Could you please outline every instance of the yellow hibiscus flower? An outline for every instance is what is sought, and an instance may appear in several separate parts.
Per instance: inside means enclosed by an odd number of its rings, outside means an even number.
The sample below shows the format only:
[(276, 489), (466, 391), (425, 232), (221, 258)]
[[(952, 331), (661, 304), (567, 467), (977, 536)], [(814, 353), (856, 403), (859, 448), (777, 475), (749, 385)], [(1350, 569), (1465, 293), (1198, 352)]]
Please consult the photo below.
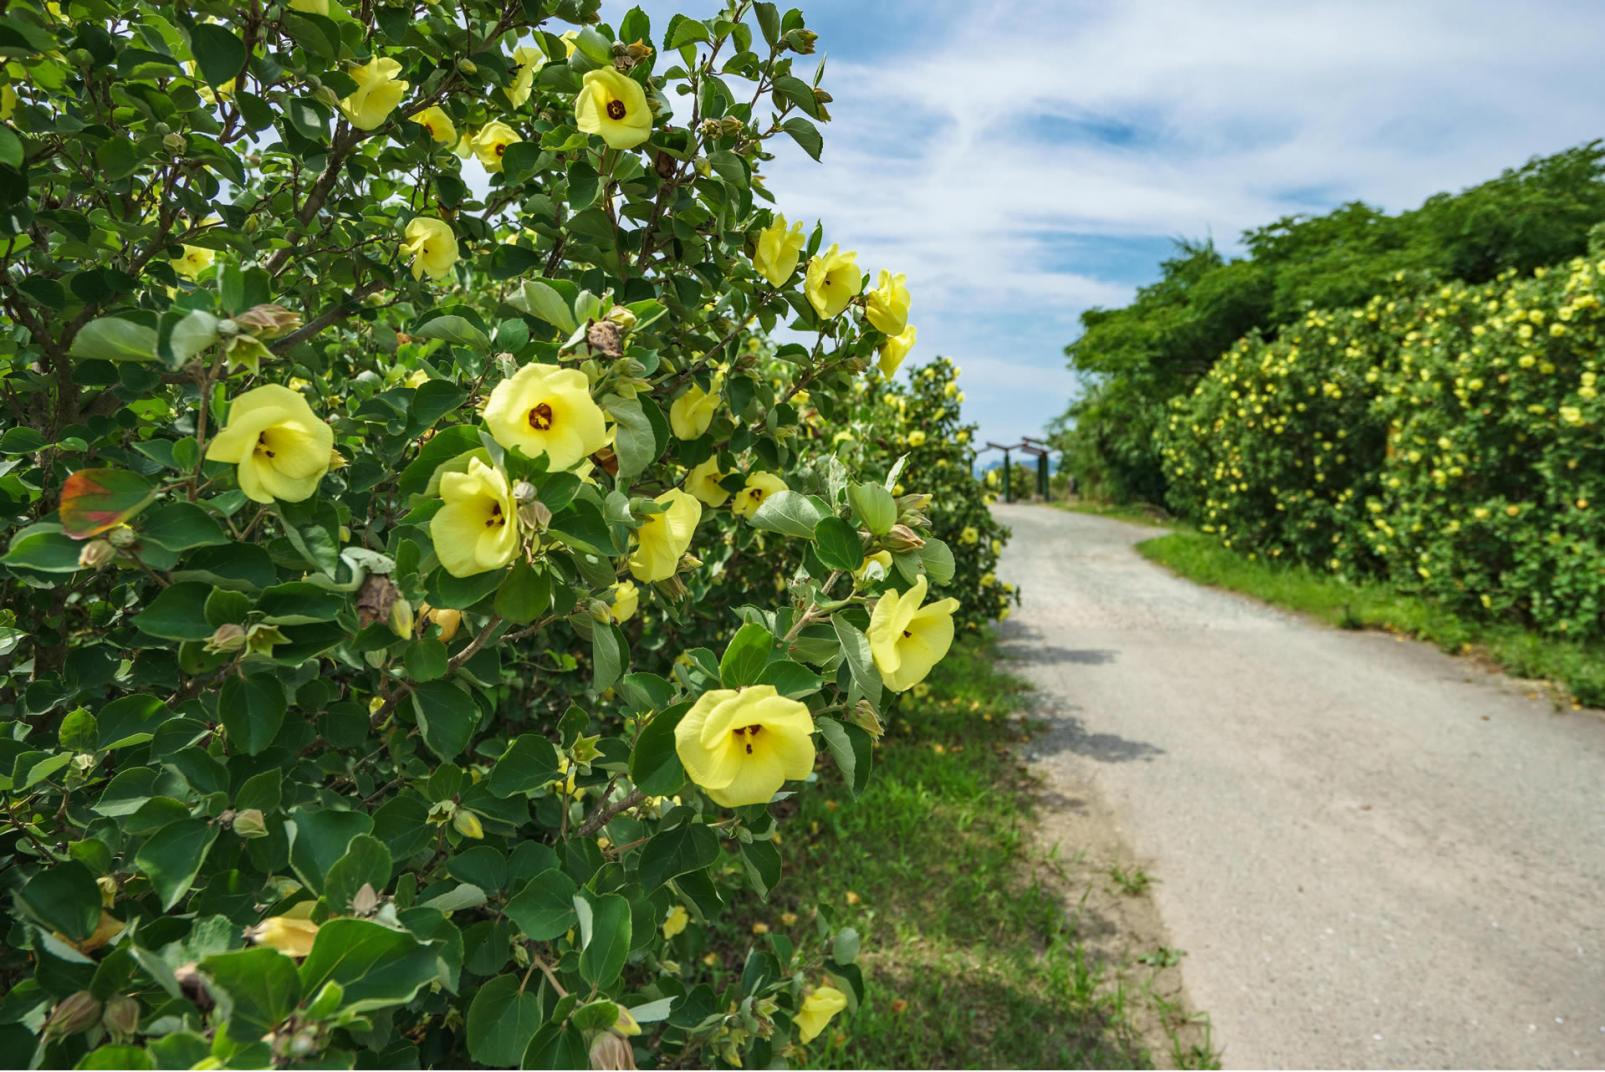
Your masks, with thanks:
[(334, 437), (329, 425), (317, 417), (303, 396), (281, 385), (264, 385), (237, 396), (230, 405), (227, 422), (208, 445), (206, 459), (236, 464), (239, 486), (251, 500), (261, 503), (275, 501), (300, 502), (312, 496), (331, 463)]
[(524, 140), (517, 132), (501, 121), (493, 121), (480, 129), (469, 142), (470, 147), (486, 170), (494, 173), (502, 171), (502, 159), (508, 147)]
[(806, 274), (805, 291), (810, 303), (821, 318), (828, 319), (838, 316), (862, 289), (862, 276), (856, 262), (856, 252), (841, 252), (835, 243), (826, 252), (810, 260)]
[(719, 471), (716, 456), (711, 456), (691, 470), (684, 483), (685, 489), (710, 508), (719, 508), (730, 498), (730, 493), (720, 485), (719, 481), (723, 474)]
[(868, 634), (874, 661), (886, 686), (895, 692), (905, 691), (925, 678), (931, 670), (947, 653), (953, 638), (952, 614), (959, 607), (956, 599), (949, 598), (921, 607), (927, 592), (927, 579), (923, 575), (905, 593), (887, 591), (873, 607)]
[(517, 506), (505, 475), (478, 458), (470, 458), (466, 472), (448, 472), (441, 475), (439, 491), (444, 504), (430, 520), (430, 534), (437, 556), (448, 573), (456, 577), (466, 577), (507, 566), (519, 551)]
[(637, 147), (651, 136), (653, 118), (643, 89), (639, 83), (610, 66), (585, 72), (581, 90), (575, 101), (576, 126), (585, 133), (600, 135), (609, 147), (622, 150)]
[(787, 281), (795, 271), (807, 240), (801, 221), (788, 225), (785, 216), (776, 214), (772, 224), (759, 233), (754, 256), (754, 265), (772, 286), (779, 287)]
[(908, 325), (903, 331), (896, 335), (888, 337), (881, 347), (878, 366), (883, 374), (889, 379), (894, 375), (902, 362), (915, 345), (917, 334), (917, 330), (914, 325)]
[(401, 247), (402, 254), (411, 258), (411, 271), (415, 281), (426, 274), (432, 279), (440, 279), (448, 275), (459, 258), (458, 244), (451, 227), (439, 218), (421, 216), (411, 219), (405, 230), (406, 241)]
[(801, 1008), (794, 1018), (794, 1023), (798, 1030), (799, 1042), (807, 1043), (817, 1037), (834, 1017), (847, 1007), (846, 994), (835, 988), (827, 985), (817, 987), (807, 995)]
[(734, 515), (742, 517), (750, 517), (769, 496), (779, 491), (789, 490), (783, 480), (772, 474), (765, 472), (750, 473), (745, 486), (736, 496), (731, 508)]
[(729, 807), (767, 803), (786, 781), (806, 778), (815, 767), (814, 722), (805, 703), (780, 696), (772, 685), (756, 685), (743, 688), (713, 690), (702, 695), (675, 727), (676, 751), (690, 778), (716, 803)]
[(706, 433), (719, 407), (721, 400), (722, 375), (716, 375), (708, 391), (693, 382), (672, 403), (670, 411), (670, 424), (674, 435), (681, 440), (694, 440)]
[(590, 395), (588, 380), (582, 371), (533, 362), (520, 368), (514, 375), (498, 384), (491, 394), (484, 412), (485, 422), (498, 443), (508, 450), (517, 447), (533, 459), (545, 453), (551, 471), (567, 470), (608, 443), (605, 416)]
[(701, 515), (702, 505), (691, 495), (678, 489), (669, 489), (654, 500), (668, 508), (649, 516), (635, 534), (636, 545), (628, 561), (629, 570), (636, 579), (645, 582), (661, 581), (673, 576), (677, 572), (681, 556), (688, 550)]
[(867, 296), (865, 308), (867, 317), (874, 327), (888, 336), (898, 336), (906, 328), (910, 302), (904, 274), (893, 275), (883, 269), (879, 274), (878, 286)]
[(397, 77), (401, 70), (401, 65), (393, 59), (375, 57), (366, 64), (352, 68), (349, 73), (357, 85), (357, 90), (340, 102), (340, 107), (353, 126), (363, 130), (373, 130), (383, 124), (398, 105), (409, 87), (409, 83)]

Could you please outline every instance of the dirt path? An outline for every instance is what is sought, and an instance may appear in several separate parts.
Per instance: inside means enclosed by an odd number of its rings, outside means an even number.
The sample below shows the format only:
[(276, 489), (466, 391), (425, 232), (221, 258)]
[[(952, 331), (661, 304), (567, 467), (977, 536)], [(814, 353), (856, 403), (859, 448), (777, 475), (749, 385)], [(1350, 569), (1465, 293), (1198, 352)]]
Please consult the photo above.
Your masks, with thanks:
[(1131, 550), (1156, 530), (1042, 507), (996, 507), (1014, 533), (999, 575), (1023, 587), (1024, 604), (1004, 628), (1005, 649), (1040, 690), (1041, 713), (1054, 727), (1034, 744), (1039, 768), (1068, 800), (1095, 789), (1125, 840), (1155, 880), (1152, 895), (1183, 959), (1181, 969), (1191, 1001), (1209, 1014), (1226, 1066), (1605, 1066), (1605, 719), (1594, 713), (1558, 713), (1517, 684), (1421, 645), (1377, 633), (1344, 632), (1177, 578)]

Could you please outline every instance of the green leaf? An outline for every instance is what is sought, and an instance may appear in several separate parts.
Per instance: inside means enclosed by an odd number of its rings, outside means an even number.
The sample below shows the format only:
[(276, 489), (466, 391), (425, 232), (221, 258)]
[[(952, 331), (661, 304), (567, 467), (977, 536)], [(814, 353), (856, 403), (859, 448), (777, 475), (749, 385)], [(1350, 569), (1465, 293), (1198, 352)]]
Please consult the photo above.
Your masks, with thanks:
[(798, 116), (786, 120), (782, 125), (782, 129), (788, 134), (816, 161), (820, 159), (823, 143), (823, 139), (816, 127), (807, 119)]
[(455, 345), (459, 345), (481, 351), (489, 350), (490, 340), (483, 331), (465, 318), (457, 315), (446, 315), (431, 319), (411, 333), (414, 337), (424, 339), (439, 339)]
[(135, 856), (136, 867), (148, 877), (159, 896), (162, 911), (170, 911), (187, 893), (199, 872), (218, 834), (218, 828), (205, 820), (191, 818), (170, 823), (159, 830), (142, 845)]
[(52, 865), (37, 873), (23, 885), (18, 895), (21, 902), (37, 919), (53, 931), (60, 931), (72, 939), (85, 939), (93, 933), (99, 923), (101, 912), (100, 892), (93, 875), (84, 865), (75, 860)]
[(415, 682), (433, 681), (444, 677), (449, 669), (449, 659), (445, 645), (438, 639), (428, 636), (415, 638), (407, 646), (404, 656), (404, 664), (409, 678)]
[(766, 664), (756, 683), (773, 685), (780, 695), (798, 700), (819, 691), (822, 686), (822, 677), (801, 664), (787, 660), (777, 660)]
[(409, 933), (367, 920), (339, 917), (321, 925), (311, 951), (299, 969), (302, 993), (315, 994), (331, 979), (345, 991), (341, 1010), (353, 1014), (407, 1003), (423, 987), (444, 977), (441, 962), (433, 944), (421, 943)]
[(520, 292), (510, 301), (515, 307), (555, 327), (565, 335), (576, 331), (577, 324), (569, 303), (551, 286), (539, 280), (524, 280)]
[(956, 568), (954, 557), (948, 545), (941, 540), (932, 538), (927, 540), (923, 547), (918, 550), (920, 558), (931, 583), (938, 586), (946, 585), (952, 581)]
[(285, 718), (287, 702), (283, 687), (275, 676), (267, 673), (248, 676), (230, 676), (223, 684), (218, 698), (219, 712), (231, 743), (246, 755), (258, 755), (268, 747), (277, 735)]
[(567, 933), (579, 920), (575, 913), (575, 894), (580, 891), (574, 880), (553, 868), (535, 876), (507, 902), (507, 918), (518, 924), (518, 928), (537, 942), (548, 942)]
[(852, 484), (848, 490), (848, 499), (853, 509), (868, 531), (877, 536), (886, 534), (896, 522), (897, 512), (894, 498), (886, 488), (876, 483), (863, 482)]
[(140, 362), (157, 360), (158, 333), (156, 328), (115, 317), (104, 317), (89, 321), (74, 338), (69, 351), (71, 356), (119, 362), (124, 361)]
[(832, 949), (832, 959), (839, 964), (850, 964), (855, 961), (860, 949), (860, 937), (857, 931), (851, 927), (846, 927), (837, 933), (834, 939)]
[(630, 759), (631, 779), (641, 791), (654, 795), (665, 796), (674, 794), (685, 784), (686, 775), (676, 750), (674, 730), (692, 704), (680, 703), (655, 714), (640, 735)]
[(264, 622), (277, 625), (301, 625), (335, 620), (346, 605), (346, 598), (342, 593), (334, 592), (304, 581), (292, 581), (266, 588), (258, 600), (255, 608), (264, 616)]
[(98, 742), (98, 723), (93, 714), (86, 708), (79, 707), (68, 713), (64, 718), (58, 730), (58, 742), (63, 749), (74, 752), (93, 752)]
[(111, 750), (146, 743), (161, 725), (174, 717), (174, 713), (157, 697), (146, 694), (132, 694), (114, 700), (102, 707), (98, 716), (100, 749)]
[(138, 528), (141, 539), (155, 543), (170, 551), (179, 552), (198, 547), (225, 545), (232, 542), (215, 519), (206, 511), (193, 503), (178, 501), (164, 504), (148, 511), (144, 516)]
[(411, 697), (418, 724), (425, 743), (436, 756), (445, 761), (454, 760), (468, 744), (478, 720), (478, 709), (469, 695), (450, 682), (439, 681), (417, 684)]
[(629, 480), (643, 471), (658, 457), (658, 443), (652, 423), (643, 409), (643, 402), (639, 399), (623, 399), (615, 397), (609, 400), (606, 407), (617, 423), (617, 433), (614, 444), (619, 464), (618, 479)]
[(155, 492), (149, 481), (136, 474), (117, 469), (80, 469), (68, 477), (62, 488), (59, 513), (63, 531), (76, 538), (83, 539), (116, 527), (138, 513), (153, 500)]
[(651, 894), (671, 879), (683, 874), (707, 868), (718, 860), (720, 853), (718, 836), (704, 824), (689, 820), (676, 828), (657, 834), (642, 848), (638, 873), (644, 892)]
[(299, 1002), (302, 990), (295, 962), (289, 957), (270, 947), (263, 946), (215, 954), (200, 962), (199, 968), (207, 980), (207, 990), (217, 1001), (219, 1014), (227, 1021), (229, 1036), (235, 1042), (256, 1041), (289, 1017)]
[(774, 646), (774, 635), (761, 624), (750, 622), (743, 625), (729, 643), (720, 661), (720, 682), (727, 688), (737, 688), (757, 682), (762, 669), (767, 663)]
[(768, 496), (751, 516), (751, 523), (759, 529), (776, 532), (789, 536), (811, 539), (823, 513), (805, 494), (783, 489)]
[(526, 991), (517, 975), (503, 973), (480, 986), (469, 1007), (466, 1019), (467, 1042), (470, 1057), (478, 1063), (494, 1067), (511, 1067), (519, 1065), (528, 1046), (544, 1019), (537, 993)]
[(290, 852), (290, 863), (296, 874), (309, 889), (321, 895), (325, 878), (336, 862), (346, 854), (352, 841), (358, 836), (372, 833), (373, 819), (365, 812), (336, 810), (316, 807), (298, 807), (289, 814), (295, 829)]
[(196, 309), (189, 312), (173, 326), (168, 338), (168, 349), (172, 356), (171, 364), (179, 368), (215, 343), (218, 338), (218, 318), (203, 310)]
[(579, 917), (581, 944), (579, 970), (582, 978), (596, 987), (605, 989), (616, 981), (624, 966), (631, 944), (632, 919), (629, 902), (619, 894), (607, 894), (591, 899), (583, 893), (574, 898), (574, 906)]
[(503, 754), (492, 767), (488, 782), (491, 793), (498, 798), (505, 798), (539, 789), (558, 777), (558, 758), (555, 748), (549, 740), (536, 734), (523, 734), (511, 741)]
[(206, 640), (214, 629), (207, 623), (204, 611), (206, 601), (212, 590), (210, 585), (197, 582), (181, 582), (165, 588), (146, 606), (145, 610), (133, 618), (133, 625), (146, 635), (175, 640)]
[(222, 26), (214, 23), (196, 23), (191, 27), (190, 41), (200, 73), (214, 87), (222, 85), (239, 74), (246, 60), (245, 46), (235, 35)]
[(584, 1036), (575, 1028), (566, 1024), (560, 1026), (554, 1023), (547, 1023), (536, 1033), (523, 1057), (522, 1065), (523, 1069), (579, 1069), (588, 1067), (588, 1052)]
[(383, 893), (389, 884), (393, 867), (392, 855), (384, 842), (370, 835), (360, 834), (351, 840), (345, 853), (329, 870), (325, 878), (322, 897), (336, 913), (348, 912), (353, 899), (364, 885), (369, 885), (377, 893)]
[(672, 51), (690, 43), (711, 41), (707, 27), (702, 22), (677, 14), (671, 18), (665, 42), (665, 48)]
[(850, 571), (857, 569), (862, 562), (863, 548), (857, 532), (850, 524), (835, 516), (828, 516), (821, 519), (814, 531), (816, 553), (823, 564), (835, 570)]
[(513, 566), (497, 590), (494, 603), (495, 612), (506, 621), (522, 625), (532, 623), (551, 606), (551, 580), (545, 569), (537, 570), (526, 561), (520, 558)]
[(611, 687), (623, 671), (627, 660), (627, 652), (620, 631), (610, 623), (595, 623), (592, 630), (593, 678), (592, 692), (600, 693)]
[(845, 725), (831, 718), (821, 717), (816, 720), (816, 727), (824, 739), (833, 758), (849, 785), (850, 791), (855, 797), (867, 787), (872, 759), (873, 741), (868, 732), (855, 725)]
[(853, 679), (859, 688), (872, 703), (879, 703), (882, 683), (878, 670), (875, 668), (868, 637), (838, 613), (833, 618), (833, 625), (842, 648), (843, 656), (848, 665)]
[(0, 562), (8, 566), (37, 570), (42, 572), (65, 573), (75, 572), (80, 569), (79, 560), (83, 545), (60, 531), (60, 526), (50, 523), (39, 523), (20, 530), (14, 536), (7, 552)]
[(0, 127), (0, 165), (16, 171), (21, 171), (24, 157), (24, 147), (19, 137), (7, 127)]
[(152, 1055), (139, 1046), (124, 1044), (107, 1044), (98, 1047), (81, 1059), (75, 1067), (79, 1069), (136, 1070), (153, 1070), (158, 1067)]

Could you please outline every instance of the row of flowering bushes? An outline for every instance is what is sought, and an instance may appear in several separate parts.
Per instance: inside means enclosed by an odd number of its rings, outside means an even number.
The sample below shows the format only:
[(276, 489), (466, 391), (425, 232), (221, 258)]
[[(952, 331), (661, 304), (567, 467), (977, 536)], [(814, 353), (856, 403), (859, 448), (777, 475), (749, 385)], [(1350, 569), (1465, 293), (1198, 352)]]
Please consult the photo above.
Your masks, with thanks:
[[(982, 577), (998, 548), (972, 487), (908, 441), (863, 454), (841, 448), (875, 364), (894, 370), (915, 341), (902, 276), (866, 277), (852, 254), (771, 210), (762, 175), (777, 137), (817, 158), (829, 100), (801, 12), (730, 0), (711, 18), (598, 22), (595, 0), (12, 2), (0, 5), (0, 406), (0, 607), (0, 882), (6, 893), (0, 968), (0, 1051), (30, 1067), (585, 1067), (789, 1061), (864, 995), (856, 935), (819, 909), (804, 932), (755, 941), (734, 978), (702, 971), (707, 923), (780, 882), (781, 799), (809, 791), (821, 763), (860, 792), (885, 721), (947, 651), (956, 629), (1003, 607)], [(956, 548), (931, 522), (967, 511)], [(782, 326), (811, 345), (765, 343)]]
[(1580, 641), (1605, 637), (1605, 540), (1598, 517), (1605, 495), (1605, 408), (1598, 391), (1605, 366), (1605, 243), (1597, 242), (1588, 256), (1528, 275), (1509, 273), (1486, 285), (1447, 284), (1401, 275), (1361, 308), (1311, 312), (1272, 343), (1246, 338), (1224, 354), (1191, 394), (1173, 404), (1161, 446), (1174, 508), (1239, 551), (1325, 567), (1351, 578), (1381, 577), (1474, 616), (1517, 621)]

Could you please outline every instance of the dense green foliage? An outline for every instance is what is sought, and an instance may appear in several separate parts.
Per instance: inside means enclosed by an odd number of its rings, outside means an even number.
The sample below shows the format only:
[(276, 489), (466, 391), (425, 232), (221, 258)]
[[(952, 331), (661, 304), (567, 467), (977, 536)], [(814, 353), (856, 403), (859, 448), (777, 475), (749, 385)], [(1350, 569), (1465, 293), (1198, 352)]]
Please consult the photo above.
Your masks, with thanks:
[(1186, 394), (1239, 338), (1255, 333), (1272, 339), (1311, 310), (1354, 307), (1387, 290), (1398, 273), (1447, 281), (1486, 283), (1507, 270), (1526, 273), (1539, 266), (1558, 264), (1585, 251), (1589, 227), (1605, 219), (1605, 147), (1596, 142), (1532, 162), (1460, 193), (1435, 195), (1417, 209), (1392, 215), (1357, 202), (1318, 217), (1292, 216), (1245, 234), (1246, 257), (1227, 261), (1208, 243), (1180, 243), (1176, 256), (1162, 264), (1161, 280), (1141, 289), (1132, 304), (1116, 310), (1093, 309), (1083, 315), (1084, 334), (1065, 349), (1071, 366), (1083, 380), (1084, 391), (1056, 424), (1056, 439), (1085, 494), (1115, 501), (1164, 502), (1167, 488), (1155, 438), (1170, 399)]
[(954, 619), (968, 632), (1007, 615), (1020, 596), (993, 572), (1011, 531), (994, 518), (988, 506), (996, 494), (974, 474), (976, 425), (963, 422), (959, 369), (950, 359), (940, 358), (911, 370), (907, 381), (862, 382), (851, 432), (843, 438), (845, 455), (863, 472), (887, 471), (901, 456), (908, 458), (894, 492), (902, 495), (902, 484), (920, 488), (930, 499), (919, 507), (929, 518), (931, 532), (951, 550), (955, 563), (953, 587), (962, 604)]
[(1189, 396), (1175, 403), (1163, 443), (1173, 506), (1231, 548), (1328, 568), (1352, 578), (1384, 577), (1403, 590), (1422, 592), (1461, 614), (1511, 620), (1583, 641), (1605, 636), (1605, 547), (1598, 516), (1605, 489), (1605, 410), (1598, 383), (1605, 366), (1605, 242), (1589, 255), (1527, 277), (1511, 275), (1481, 286), (1395, 283), (1396, 296), (1378, 295), (1361, 308), (1310, 313), (1273, 342), (1246, 340), (1223, 357)]
[[(597, 22), (595, 0), (269, 0), (15, 0), (0, 4), (0, 406), (0, 676), (1, 1052), (20, 1067), (583, 1067), (796, 1061), (832, 1014), (840, 1031), (865, 993), (856, 948), (822, 905), (816, 930), (749, 950), (736, 973), (715, 973), (693, 955), (712, 921), (781, 882), (780, 827), (825, 755), (852, 796), (867, 789), (876, 738), (942, 651), (956, 560), (918, 507), (926, 493), (974, 494), (928, 467), (832, 452), (865, 375), (908, 303), (866, 295), (852, 254), (832, 256), (831, 294), (803, 281), (822, 229), (775, 244), (762, 171), (776, 149), (819, 155), (828, 97), (801, 12), (731, 0), (712, 18)], [(766, 349), (755, 340), (782, 327), (816, 341)], [(884, 549), (896, 568), (867, 577), (861, 560)], [(935, 590), (918, 615), (899, 592)]]

